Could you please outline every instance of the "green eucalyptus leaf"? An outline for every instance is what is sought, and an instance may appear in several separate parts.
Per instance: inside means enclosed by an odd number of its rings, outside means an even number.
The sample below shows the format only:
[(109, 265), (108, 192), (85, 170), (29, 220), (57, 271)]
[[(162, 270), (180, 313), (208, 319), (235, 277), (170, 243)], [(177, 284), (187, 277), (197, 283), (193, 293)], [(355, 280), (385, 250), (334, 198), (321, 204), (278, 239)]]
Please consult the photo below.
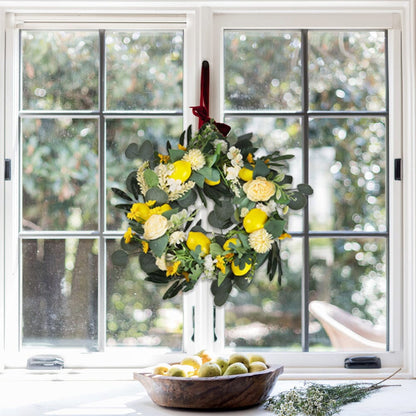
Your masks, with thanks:
[(145, 140), (141, 145), (139, 151), (139, 157), (143, 160), (152, 160), (154, 156), (154, 147), (151, 141), (147, 140)]
[(220, 173), (215, 169), (207, 167), (204, 167), (198, 170), (199, 175), (200, 174), (210, 181), (216, 182), (216, 181), (220, 180)]
[(292, 192), (290, 196), (290, 201), (288, 205), (291, 209), (296, 210), (302, 209), (306, 204), (307, 200), (303, 193), (299, 192)]
[(116, 250), (118, 251), (113, 252), (111, 256), (111, 258), (113, 265), (123, 267), (127, 266), (129, 259), (128, 260), (128, 255), (125, 251), (121, 250)]
[(283, 233), (285, 222), (284, 220), (279, 220), (272, 218), (271, 218), (265, 223), (264, 227), (268, 233), (269, 232), (273, 237), (273, 238), (277, 238)]
[(149, 242), (149, 247), (153, 253), (155, 257), (161, 257), (166, 248), (168, 244), (168, 239), (169, 239), (167, 234), (164, 234), (164, 235), (158, 238), (159, 239), (151, 240)]
[(264, 177), (266, 177), (270, 172), (270, 170), (266, 164), (261, 160), (257, 160), (256, 163), (253, 173), (253, 178), (255, 178), (259, 176)]
[(220, 287), (218, 284), (218, 280), (214, 280), (211, 285), (211, 291), (214, 295), (214, 302), (216, 306), (223, 306), (226, 302), (232, 289), (233, 285), (232, 281), (228, 276), (222, 281)]
[(156, 173), (154, 172), (150, 169), (146, 169), (143, 173), (145, 181), (149, 188), (157, 187), (159, 183), (159, 179)]
[(311, 186), (307, 184), (298, 184), (297, 189), (302, 193), (306, 195), (311, 195), (313, 194), (313, 190)]
[(140, 150), (139, 146), (135, 143), (130, 143), (132, 144), (129, 144), (125, 151), (125, 156), (129, 159), (135, 159), (140, 157)]
[(152, 254), (148, 253), (141, 253), (139, 256), (139, 260), (140, 266), (143, 271), (148, 274), (155, 272), (159, 270), (155, 262), (155, 258)]
[(217, 255), (222, 255), (223, 251), (222, 246), (221, 246), (217, 243), (211, 243), (210, 248), (210, 253), (214, 260)]
[(185, 153), (186, 152), (180, 149), (171, 149), (169, 150), (170, 160), (172, 162), (174, 162), (179, 160), (182, 159)]
[(205, 179), (204, 176), (197, 172), (192, 172), (191, 176), (190, 176), (189, 180), (195, 182), (198, 187), (202, 188), (204, 187), (204, 183)]
[(120, 245), (121, 249), (127, 252), (136, 252), (140, 249), (142, 245), (141, 242), (133, 239), (128, 243), (126, 243), (124, 238), (123, 236), (120, 240)]
[(235, 276), (234, 278), (234, 282), (235, 284), (239, 289), (244, 291), (247, 290), (250, 285), (252, 281), (252, 279), (248, 279), (244, 276)]
[(170, 282), (172, 280), (167, 277), (166, 276), (164, 272), (163, 274), (151, 273), (149, 275), (145, 277), (144, 281), (149, 281), (156, 284), (166, 284)]
[(156, 201), (156, 205), (162, 205), (168, 202), (168, 195), (162, 189), (155, 187), (153, 187), (148, 190), (145, 197), (146, 201), (150, 201), (154, 200)]
[(177, 203), (183, 208), (188, 208), (188, 207), (196, 202), (197, 198), (198, 197), (196, 192), (194, 189), (190, 189), (186, 194), (177, 200)]

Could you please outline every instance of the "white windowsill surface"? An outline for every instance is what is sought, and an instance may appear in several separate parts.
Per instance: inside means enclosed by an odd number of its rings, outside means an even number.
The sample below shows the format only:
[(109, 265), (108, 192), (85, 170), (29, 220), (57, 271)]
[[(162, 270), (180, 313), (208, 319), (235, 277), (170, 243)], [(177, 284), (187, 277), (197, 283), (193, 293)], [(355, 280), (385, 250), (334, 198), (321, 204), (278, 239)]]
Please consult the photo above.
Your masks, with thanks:
[[(195, 415), (208, 416), (207, 412), (190, 411), (162, 408), (153, 403), (139, 382), (132, 380), (132, 371), (123, 370), (119, 371), (110, 370), (111, 374), (99, 372), (81, 372), (74, 370), (65, 370), (65, 373), (55, 372), (33, 372), (7, 371), (0, 375), (0, 416), (120, 416), (124, 415), (139, 416), (154, 416), (165, 415), (178, 416)], [(416, 415), (416, 379), (396, 379), (387, 381), (385, 385), (400, 385), (379, 390), (369, 397), (361, 402), (348, 405), (341, 410), (340, 416), (377, 416)], [(260, 406), (253, 408), (231, 412), (214, 412), (215, 416), (230, 416), (237, 413), (242, 416), (261, 415), (273, 415)], [(303, 384), (303, 380), (292, 380), (278, 379), (271, 394), (278, 393)], [(324, 381), (319, 383), (337, 384), (347, 382), (338, 380)]]

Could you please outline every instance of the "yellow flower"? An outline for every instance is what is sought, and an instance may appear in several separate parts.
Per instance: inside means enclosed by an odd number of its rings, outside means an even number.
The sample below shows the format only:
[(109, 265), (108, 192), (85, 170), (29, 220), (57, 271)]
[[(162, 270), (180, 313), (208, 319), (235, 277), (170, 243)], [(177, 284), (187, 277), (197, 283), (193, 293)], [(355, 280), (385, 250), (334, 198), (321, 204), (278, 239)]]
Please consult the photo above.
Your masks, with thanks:
[(285, 232), (281, 234), (278, 239), (281, 240), (285, 239), (286, 238), (291, 238), (291, 235)]
[(146, 204), (148, 207), (152, 207), (154, 204), (155, 206), (156, 200), (149, 200), (151, 201), (147, 201)]
[(216, 267), (223, 273), (225, 273), (225, 265), (224, 258), (222, 256), (218, 255), (217, 254), (216, 259), (217, 260)]
[(263, 201), (267, 201), (275, 194), (276, 190), (275, 184), (273, 182), (269, 181), (263, 177), (258, 177), (255, 179), (247, 182), (243, 185), (243, 189), (247, 196), (249, 200), (256, 202)]
[(188, 149), (184, 146), (180, 144), (178, 144), (178, 149), (185, 151)]
[(147, 241), (141, 241), (143, 250), (143, 251), (146, 255), (149, 249), (149, 245)]
[(133, 236), (131, 227), (130, 226), (124, 234), (124, 239), (126, 244), (129, 244), (132, 238), (132, 236)]
[(151, 216), (150, 209), (146, 204), (142, 203), (135, 203), (131, 208), (130, 212), (126, 215), (128, 219), (132, 219), (140, 223), (143, 223)]
[(177, 274), (177, 272), (178, 268), (181, 263), (180, 261), (177, 261), (172, 264), (167, 266), (166, 275), (167, 276), (172, 276), (176, 274)]
[(259, 229), (253, 232), (249, 235), (249, 243), (250, 247), (254, 249), (258, 253), (262, 254), (266, 253), (271, 249), (273, 241), (273, 236), (267, 232), (264, 228)]
[(161, 206), (150, 209), (150, 215), (154, 215), (156, 214), (160, 215), (167, 211), (171, 210), (171, 208), (169, 204), (164, 204)]
[(247, 156), (247, 161), (251, 164), (255, 163), (254, 162), (253, 156), (252, 153), (249, 153)]
[(144, 233), (143, 238), (146, 240), (154, 240), (159, 238), (165, 234), (169, 227), (167, 218), (161, 215), (155, 214), (157, 215), (151, 215), (149, 219), (145, 222), (144, 227)]
[(169, 155), (165, 155), (158, 153), (158, 157), (159, 157), (161, 163), (168, 163), (168, 160), (169, 162), (170, 156)]

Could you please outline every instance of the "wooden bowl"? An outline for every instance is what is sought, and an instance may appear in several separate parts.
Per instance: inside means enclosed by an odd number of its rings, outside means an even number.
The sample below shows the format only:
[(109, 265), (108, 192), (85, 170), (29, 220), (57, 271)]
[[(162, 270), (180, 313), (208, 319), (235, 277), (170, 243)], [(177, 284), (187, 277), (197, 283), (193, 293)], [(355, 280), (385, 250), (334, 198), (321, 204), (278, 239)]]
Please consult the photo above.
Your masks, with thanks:
[(283, 371), (283, 366), (276, 365), (259, 372), (227, 376), (209, 377), (202, 378), (194, 377), (189, 378), (154, 375), (147, 371), (134, 373), (134, 379), (138, 380), (145, 388), (152, 401), (160, 406), (166, 407), (192, 409), (212, 409), (212, 410), (245, 408), (257, 405), (265, 401), (269, 394), (277, 378)]

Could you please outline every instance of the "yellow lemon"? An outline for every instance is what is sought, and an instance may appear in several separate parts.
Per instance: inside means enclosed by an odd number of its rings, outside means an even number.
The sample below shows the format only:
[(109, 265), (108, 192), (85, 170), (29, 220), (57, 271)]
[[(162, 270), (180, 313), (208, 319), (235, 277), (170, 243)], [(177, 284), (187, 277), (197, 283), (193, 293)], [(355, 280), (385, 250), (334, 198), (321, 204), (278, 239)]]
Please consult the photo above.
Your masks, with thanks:
[(190, 250), (194, 251), (198, 245), (201, 246), (201, 255), (205, 256), (208, 252), (209, 254), (211, 241), (210, 240), (206, 235), (201, 232), (194, 232), (190, 231), (188, 236), (186, 244)]
[(207, 179), (205, 179), (205, 183), (208, 185), (213, 186), (218, 185), (220, 182), (220, 180), (216, 181), (212, 181)]
[(191, 165), (190, 163), (182, 160), (179, 160), (173, 163), (174, 169), (173, 173), (168, 177), (183, 182), (184, 182), (190, 177), (192, 172)]
[(251, 269), (252, 265), (251, 263), (246, 263), (243, 269), (240, 269), (240, 267), (234, 263), (234, 260), (231, 264), (231, 268), (234, 275), (237, 276), (242, 276), (248, 273), (249, 270)]
[(226, 241), (223, 246), (223, 249), (229, 251), (227, 250), (231, 250), (230, 244), (233, 243), (231, 244), (237, 245), (238, 240), (236, 239), (238, 238), (231, 238), (227, 240)]
[(267, 221), (268, 217), (266, 213), (260, 209), (256, 208), (255, 208), (251, 210), (250, 210), (246, 216), (245, 216), (243, 221), (243, 225), (247, 233), (251, 233), (264, 227), (264, 225)]
[(239, 172), (239, 177), (246, 182), (247, 182), (253, 179), (253, 170), (251, 170), (247, 168), (243, 167)]

